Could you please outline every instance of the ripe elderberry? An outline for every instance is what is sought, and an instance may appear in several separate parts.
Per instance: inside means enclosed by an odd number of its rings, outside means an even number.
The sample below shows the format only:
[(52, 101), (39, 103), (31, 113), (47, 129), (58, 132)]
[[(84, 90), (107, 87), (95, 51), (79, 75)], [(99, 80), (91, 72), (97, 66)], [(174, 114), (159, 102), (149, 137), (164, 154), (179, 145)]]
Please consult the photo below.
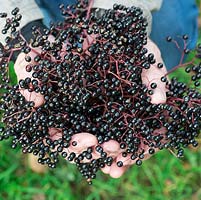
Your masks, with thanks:
[[(110, 166), (116, 160), (107, 154), (101, 146), (105, 141), (116, 140), (124, 151), (121, 156), (136, 160), (136, 165), (141, 165), (146, 152), (153, 155), (156, 149), (170, 148), (176, 150), (178, 157), (183, 156), (183, 148), (190, 145), (197, 146), (196, 138), (200, 134), (201, 122), (201, 95), (199, 90), (201, 74), (201, 63), (191, 62), (182, 66), (186, 66), (186, 72), (192, 77), (195, 87), (190, 87), (174, 78), (168, 83), (167, 75), (174, 70), (160, 78), (162, 82), (166, 82), (167, 92), (167, 101), (163, 104), (151, 104), (149, 95), (152, 95), (157, 87), (157, 83), (151, 83), (151, 89), (147, 88), (142, 82), (141, 76), (143, 69), (150, 69), (156, 61), (153, 55), (144, 46), (147, 42), (147, 21), (143, 16), (141, 9), (135, 7), (127, 8), (121, 5), (115, 4), (113, 9), (105, 10), (102, 15), (97, 17), (97, 13), (89, 7), (88, 1), (78, 0), (76, 6), (59, 6), (65, 21), (55, 24), (51, 24), (50, 30), (41, 30), (37, 27), (32, 28), (32, 37), (30, 45), (24, 40), (18, 28), (21, 17), (18, 7), (12, 11), (12, 17), (8, 18), (6, 13), (1, 13), (0, 17), (7, 18), (2, 34), (10, 33), (5, 45), (0, 44), (0, 69), (1, 79), (0, 88), (6, 90), (0, 95), (3, 127), (0, 127), (0, 140), (12, 139), (12, 148), (16, 148), (17, 145), (21, 146), (23, 153), (32, 153), (39, 157), (38, 162), (47, 165), (51, 168), (55, 168), (58, 162), (58, 156), (60, 155), (69, 161), (74, 161), (82, 176), (89, 180), (94, 179), (98, 170), (106, 165)], [(9, 63), (14, 52), (20, 50), (26, 54), (25, 59), (28, 63), (25, 68), (31, 75), (24, 79), (20, 79), (16, 85), (10, 84), (9, 69)], [(78, 154), (65, 150), (71, 145), (76, 147), (77, 141), (71, 141), (72, 136), (80, 132), (88, 132), (96, 136), (99, 144), (94, 148), (90, 148)], [(44, 97), (44, 103), (38, 106), (32, 101), (26, 99), (22, 94), (22, 90), (36, 93)], [(49, 132), (50, 128), (62, 135), (59, 139), (52, 140)], [(92, 154), (93, 150), (101, 156), (97, 159), (93, 159)], [(198, 59), (201, 51), (199, 44), (195, 52)], [(29, 57), (30, 51), (36, 54), (34, 58)], [(124, 162), (118, 161), (117, 166), (122, 167)], [(48, 39), (50, 35), (55, 37), (53, 42)], [(167, 41), (172, 42), (173, 38), (167, 36)], [(184, 35), (182, 40), (187, 41), (188, 37)], [(163, 67), (162, 63), (157, 64), (159, 69)], [(34, 47), (42, 50), (38, 52)], [(187, 49), (182, 52), (187, 53)], [(88, 160), (84, 164), (83, 160)]]

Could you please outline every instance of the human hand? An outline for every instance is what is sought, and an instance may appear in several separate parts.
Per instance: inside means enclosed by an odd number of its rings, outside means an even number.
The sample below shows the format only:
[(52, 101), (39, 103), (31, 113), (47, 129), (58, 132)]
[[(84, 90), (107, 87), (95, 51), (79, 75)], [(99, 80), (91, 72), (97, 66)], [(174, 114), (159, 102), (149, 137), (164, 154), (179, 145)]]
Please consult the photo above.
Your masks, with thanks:
[[(166, 101), (166, 83), (161, 81), (161, 77), (163, 77), (167, 72), (165, 65), (161, 68), (157, 67), (158, 63), (162, 63), (164, 65), (163, 62), (159, 48), (149, 39), (148, 40), (147, 45), (144, 47), (148, 49), (148, 53), (153, 53), (156, 61), (149, 69), (143, 69), (142, 76), (142, 81), (150, 90), (151, 88), (151, 84), (156, 82), (157, 86), (154, 90), (154, 94), (150, 96), (151, 98), (151, 102), (152, 104), (156, 104), (165, 103)], [(123, 175), (126, 170), (131, 166), (137, 162), (138, 158), (132, 159), (131, 160), (131, 155), (127, 155), (126, 157), (123, 156), (122, 151), (120, 148), (118, 149), (117, 146), (119, 147), (119, 144), (111, 144), (109, 142), (104, 144), (104, 149), (108, 147), (112, 149), (117, 149), (117, 151), (114, 153), (116, 155), (115, 160), (111, 166), (106, 166), (101, 170), (105, 173), (108, 174), (112, 177), (114, 178), (118, 178)], [(151, 153), (150, 151), (149, 153), (149, 147), (144, 145), (144, 158), (142, 158), (142, 160), (146, 160), (150, 158), (154, 151), (155, 152), (159, 150), (155, 148), (154, 148)], [(154, 131), (154, 133), (158, 133), (159, 134), (164, 132), (165, 128), (164, 127)], [(123, 164), (122, 168), (117, 166), (119, 165), (117, 165), (120, 160)]]
[[(165, 83), (161, 82), (161, 78), (166, 72), (165, 66), (161, 69), (157, 67), (157, 63), (162, 63), (162, 60), (160, 52), (156, 45), (149, 39), (146, 47), (149, 51), (149, 53), (153, 53), (155, 56), (156, 62), (151, 68), (147, 70), (143, 70), (142, 77), (142, 82), (149, 88), (151, 88), (151, 83), (155, 82), (158, 86), (154, 89), (154, 93), (151, 97), (151, 103), (156, 104), (161, 103), (165, 103), (166, 99), (166, 90)], [(132, 160), (129, 156), (123, 157), (122, 154), (123, 150), (120, 148), (119, 143), (113, 140), (104, 143), (100, 145), (107, 154), (107, 156), (111, 156), (114, 160), (113, 164), (110, 166), (105, 166), (102, 170), (103, 172), (108, 174), (112, 177), (117, 178), (121, 176), (128, 168), (136, 162), (136, 159)], [(66, 150), (67, 153), (74, 152), (77, 154), (87, 150), (88, 148), (92, 148), (93, 150), (91, 159), (96, 159), (100, 157), (100, 154), (94, 149), (98, 146), (98, 142), (97, 138), (93, 135), (89, 133), (78, 133), (74, 135), (73, 134), (70, 145)], [(21, 53), (18, 57), (15, 64), (15, 69), (18, 79), (18, 80), (23, 79), (27, 77), (31, 77), (31, 73), (26, 71), (26, 66), (34, 63), (33, 61), (30, 63), (25, 60), (25, 54)], [(35, 107), (41, 106), (45, 101), (43, 96), (39, 93), (34, 92), (30, 92), (26, 89), (21, 88), (20, 91), (25, 97), (27, 101), (32, 101), (35, 103)], [(53, 127), (49, 127), (49, 135), (52, 140), (56, 140), (62, 137), (62, 133), (60, 129), (56, 129)], [(143, 160), (147, 159), (152, 155), (148, 153), (148, 149), (145, 149), (144, 157)], [(33, 59), (36, 53), (32, 51), (28, 55)], [(117, 164), (119, 161), (123, 161), (123, 166), (118, 168)], [(83, 162), (87, 162), (90, 160), (83, 160)], [(164, 130), (160, 129), (159, 132), (161, 132)]]

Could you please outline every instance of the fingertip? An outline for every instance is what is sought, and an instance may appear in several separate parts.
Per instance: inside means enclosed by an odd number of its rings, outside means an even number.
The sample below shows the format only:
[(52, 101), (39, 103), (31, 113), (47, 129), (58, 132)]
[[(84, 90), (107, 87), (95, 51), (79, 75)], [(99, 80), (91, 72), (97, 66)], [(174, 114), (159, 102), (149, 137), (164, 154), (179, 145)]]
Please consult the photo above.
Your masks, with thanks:
[(118, 142), (114, 140), (110, 140), (106, 142), (105, 142), (101, 145), (106, 152), (110, 152), (111, 153), (116, 152), (120, 150), (120, 147)]
[(116, 162), (114, 162), (111, 167), (110, 169), (110, 173), (109, 173), (112, 178), (120, 178), (125, 172), (128, 168), (128, 166), (126, 166), (118, 167)]
[(86, 150), (87, 148), (95, 146), (98, 142), (96, 137), (93, 135), (92, 134), (83, 132), (84, 133), (78, 133), (72, 136), (70, 146), (69, 148), (74, 151), (79, 152)]
[(109, 174), (110, 173), (110, 169), (111, 167), (106, 165), (104, 168), (101, 168), (101, 171), (106, 174)]
[[(92, 134), (85, 132), (80, 132), (82, 133), (77, 133), (72, 136), (72, 140), (75, 141), (80, 142), (78, 143), (83, 143), (83, 145), (88, 145), (86, 146), (90, 145), (93, 146), (93, 144), (98, 142), (96, 136), (95, 136)], [(88, 143), (85, 143), (86, 142)]]

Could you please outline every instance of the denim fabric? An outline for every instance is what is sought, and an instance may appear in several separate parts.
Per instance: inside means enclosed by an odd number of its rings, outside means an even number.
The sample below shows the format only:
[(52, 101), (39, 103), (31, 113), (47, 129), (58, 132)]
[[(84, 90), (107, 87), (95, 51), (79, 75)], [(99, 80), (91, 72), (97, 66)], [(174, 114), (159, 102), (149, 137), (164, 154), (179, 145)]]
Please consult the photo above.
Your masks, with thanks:
[(55, 21), (61, 21), (63, 19), (61, 15), (60, 8), (59, 10), (59, 5), (62, 4), (66, 5), (69, 4), (71, 5), (76, 3), (76, 0), (35, 0), (38, 5), (41, 9), (42, 10), (44, 17), (44, 21), (43, 19), (44, 24), (48, 27), (51, 21), (57, 22)]
[(183, 49), (183, 42), (181, 38), (183, 34), (188, 34), (189, 38), (187, 47), (191, 49), (195, 47), (198, 36), (198, 25), (197, 21), (198, 17), (198, 9), (196, 5), (194, 0), (164, 0), (161, 8), (159, 11), (153, 12), (153, 16), (152, 31), (150, 36), (153, 41), (157, 44), (161, 52), (162, 56), (167, 68), (170, 69), (178, 64), (181, 56), (181, 52), (176, 47), (173, 43), (166, 42), (166, 36), (170, 36), (176, 40)]
[[(162, 8), (158, 11), (153, 12), (153, 18), (152, 31), (150, 37), (158, 46), (160, 48), (162, 56), (167, 68), (170, 69), (179, 63), (180, 57), (181, 57), (181, 53), (176, 47), (173, 43), (166, 42), (166, 37), (170, 36), (176, 40), (177, 40), (181, 47), (183, 45), (181, 37), (184, 33), (189, 35), (188, 48), (193, 48), (195, 45), (197, 40), (198, 34), (197, 18), (198, 14), (198, 8), (196, 7), (195, 0), (163, 0)], [(76, 2), (76, 0), (36, 0), (36, 2), (42, 10), (45, 17), (44, 22), (47, 27), (51, 20), (56, 21), (62, 20), (58, 6), (60, 3), (67, 4), (72, 4)]]

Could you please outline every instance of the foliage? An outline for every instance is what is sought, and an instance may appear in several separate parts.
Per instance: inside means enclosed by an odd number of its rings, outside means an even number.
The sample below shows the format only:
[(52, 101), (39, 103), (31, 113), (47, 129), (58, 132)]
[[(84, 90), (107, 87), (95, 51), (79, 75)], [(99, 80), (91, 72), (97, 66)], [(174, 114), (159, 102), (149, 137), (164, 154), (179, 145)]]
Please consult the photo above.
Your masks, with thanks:
[(11, 150), (4, 147), (9, 146), (9, 142), (7, 141), (0, 144), (0, 199), (13, 200), (21, 200), (42, 199), (52, 200), (56, 199), (60, 200), (73, 200), (82, 199), (91, 200), (112, 199), (119, 200), (124, 199), (147, 200), (151, 199), (158, 200), (169, 200), (173, 199), (182, 200), (188, 200), (192, 199), (197, 200), (201, 198), (201, 170), (200, 166), (201, 162), (201, 150), (197, 151), (192, 149), (186, 150), (184, 158), (180, 159), (177, 158), (169, 152), (165, 151), (162, 151), (158, 153), (149, 160), (144, 162), (141, 167), (133, 166), (129, 170), (124, 176), (119, 179), (112, 179), (100, 172), (99, 171), (97, 179), (93, 181), (93, 185), (90, 187), (77, 171), (74, 165), (68, 164), (64, 167), (65, 161), (61, 161), (60, 165), (54, 170), (49, 170), (44, 174), (37, 174), (32, 172), (27, 165), (26, 156), (23, 156), (19, 150)]

